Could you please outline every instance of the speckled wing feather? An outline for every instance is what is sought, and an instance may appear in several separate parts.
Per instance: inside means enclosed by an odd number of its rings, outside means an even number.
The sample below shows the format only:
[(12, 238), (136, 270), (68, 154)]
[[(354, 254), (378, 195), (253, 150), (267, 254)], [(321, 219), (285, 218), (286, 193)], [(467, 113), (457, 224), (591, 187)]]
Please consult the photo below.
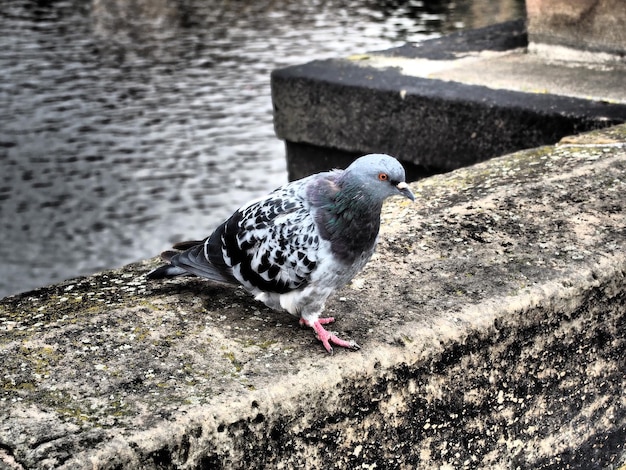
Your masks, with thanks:
[(263, 198), (252, 201), (238, 210), (215, 230), (206, 240), (177, 243), (174, 247), (177, 251), (165, 251), (161, 257), (170, 263), (148, 273), (148, 278), (153, 279), (188, 274), (193, 274), (219, 282), (231, 284), (241, 284), (248, 290), (256, 295), (263, 292), (281, 294), (307, 286), (320, 256), (325, 256), (329, 253), (318, 253), (320, 246), (320, 236), (314, 215), (317, 205), (306, 196), (310, 184), (334, 178), (337, 172), (326, 172), (284, 185)]
[(212, 265), (230, 269), (233, 276), (249, 289), (280, 294), (303, 287), (309, 281), (311, 273), (316, 267), (320, 242), (319, 234), (311, 210), (311, 206), (305, 196), (305, 189), (310, 177), (297, 182), (283, 186), (266, 197), (252, 202), (238, 210), (223, 224), (219, 227), (205, 243), (205, 252)]

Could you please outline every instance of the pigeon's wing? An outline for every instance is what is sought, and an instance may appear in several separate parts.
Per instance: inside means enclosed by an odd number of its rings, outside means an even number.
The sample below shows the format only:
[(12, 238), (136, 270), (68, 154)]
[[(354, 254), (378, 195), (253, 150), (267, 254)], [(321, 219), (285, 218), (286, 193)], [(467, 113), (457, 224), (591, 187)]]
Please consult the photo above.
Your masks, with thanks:
[(240, 209), (215, 231), (206, 243), (206, 251), (212, 264), (216, 266), (224, 265), (230, 267), (234, 276), (248, 289), (282, 294), (301, 287), (309, 282), (311, 274), (316, 267), (319, 255), (320, 238), (305, 190), (307, 179), (281, 187), (263, 199), (252, 202)]

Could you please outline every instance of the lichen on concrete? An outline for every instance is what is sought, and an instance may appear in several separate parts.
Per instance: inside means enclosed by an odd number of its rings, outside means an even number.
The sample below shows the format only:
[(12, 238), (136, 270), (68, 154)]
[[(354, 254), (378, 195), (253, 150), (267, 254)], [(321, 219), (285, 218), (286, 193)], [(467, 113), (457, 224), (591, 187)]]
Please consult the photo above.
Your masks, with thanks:
[(521, 152), (412, 184), (417, 202), (393, 200), (385, 205), (379, 250), (364, 272), (328, 302), (327, 313), (338, 318), (333, 328), (362, 345), (360, 352), (340, 351), (329, 357), (309, 330), (299, 328), (296, 319), (267, 309), (240, 289), (223, 288), (195, 278), (148, 283), (144, 274), (159, 262), (154, 259), (0, 300), (0, 462), (18, 468), (434, 468), (618, 468), (625, 463), (626, 406), (623, 358), (626, 351), (624, 191), (626, 184), (626, 125), (564, 140), (558, 145)]

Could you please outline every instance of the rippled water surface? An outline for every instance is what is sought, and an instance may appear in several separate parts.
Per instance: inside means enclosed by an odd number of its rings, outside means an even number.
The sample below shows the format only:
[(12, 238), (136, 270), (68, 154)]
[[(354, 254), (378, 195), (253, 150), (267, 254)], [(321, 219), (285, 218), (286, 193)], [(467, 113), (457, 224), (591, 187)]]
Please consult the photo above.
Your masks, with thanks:
[(65, 1), (3, 0), (0, 16), (0, 296), (153, 256), (179, 239), (203, 237), (242, 203), (286, 182), (283, 144), (273, 134), (269, 80), (272, 69), (317, 59), (383, 49), (461, 29), (522, 17), (524, 0), (409, 1), (169, 0), (69, 0)]

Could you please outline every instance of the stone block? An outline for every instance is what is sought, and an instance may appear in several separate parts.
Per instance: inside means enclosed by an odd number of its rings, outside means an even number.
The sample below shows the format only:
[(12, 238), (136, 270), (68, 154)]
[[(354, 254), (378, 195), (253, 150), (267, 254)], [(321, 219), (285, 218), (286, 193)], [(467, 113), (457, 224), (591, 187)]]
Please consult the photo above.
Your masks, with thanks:
[(525, 53), (526, 37), (523, 22), (511, 22), (381, 52), (313, 62), (274, 71), (271, 80), (276, 135), (286, 142), (289, 176), (293, 179), (333, 166), (343, 166), (357, 155), (374, 152), (390, 153), (410, 165), (411, 173), (418, 176), (451, 170), (520, 149), (558, 142), (561, 137), (626, 121), (626, 99), (623, 87), (611, 85), (623, 81), (624, 69), (593, 71), (561, 67), (555, 72), (550, 67), (531, 58)]

